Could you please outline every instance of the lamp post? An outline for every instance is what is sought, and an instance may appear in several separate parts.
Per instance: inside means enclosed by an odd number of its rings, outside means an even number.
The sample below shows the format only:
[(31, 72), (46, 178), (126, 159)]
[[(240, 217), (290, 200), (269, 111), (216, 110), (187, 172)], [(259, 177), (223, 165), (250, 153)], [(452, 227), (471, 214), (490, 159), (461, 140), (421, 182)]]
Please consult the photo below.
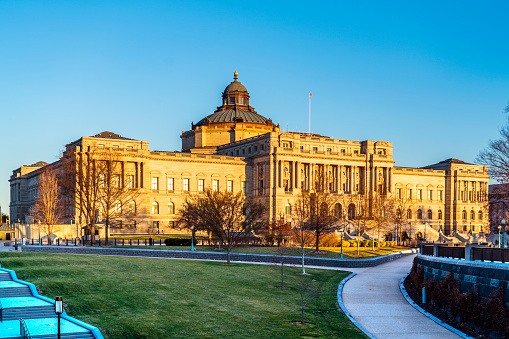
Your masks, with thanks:
[(191, 251), (194, 251), (194, 226), (191, 226), (191, 230), (192, 234), (191, 234), (192, 236), (191, 241), (192, 239), (191, 244)]
[(499, 248), (501, 248), (501, 228), (503, 227), (499, 226), (498, 225), (499, 233)]
[(58, 318), (58, 334), (57, 332), (58, 339), (61, 339), (61, 315), (63, 312), (63, 301), (61, 296), (57, 296), (55, 299), (55, 313), (57, 314)]
[(38, 224), (38, 234), (39, 232), (38, 238), (39, 238), (38, 242), (38, 246), (41, 246), (41, 238), (40, 231), (41, 223), (39, 219)]
[(345, 225), (343, 225), (343, 229), (341, 235), (341, 252), (340, 259), (343, 260), (343, 241), (344, 237)]
[(506, 220), (504, 218), (501, 220), (502, 228), (502, 238), (501, 247), (502, 249), (506, 246), (503, 245), (505, 245), (504, 240), (505, 242), (504, 238), (505, 232)]

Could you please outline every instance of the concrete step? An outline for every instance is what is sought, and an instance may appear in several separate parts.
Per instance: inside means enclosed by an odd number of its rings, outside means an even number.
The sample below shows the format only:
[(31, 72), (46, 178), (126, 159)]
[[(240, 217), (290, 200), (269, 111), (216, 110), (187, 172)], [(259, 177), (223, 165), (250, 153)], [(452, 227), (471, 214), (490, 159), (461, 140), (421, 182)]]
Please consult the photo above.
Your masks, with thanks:
[[(89, 332), (78, 332), (76, 333), (69, 333), (61, 334), (61, 339), (94, 339), (94, 336)], [(49, 335), (31, 335), (31, 338), (38, 339), (57, 339), (59, 335), (55, 334), (51, 334)]]
[(55, 310), (53, 306), (34, 306), (30, 307), (8, 308), (2, 309), (2, 317), (3, 321), (9, 320), (24, 319), (50, 318), (56, 317)]
[(10, 274), (5, 272), (0, 272), (0, 281), (12, 281), (12, 279)]
[(0, 298), (13, 297), (23, 297), (27, 296), (31, 297), (33, 296), (31, 290), (26, 286), (24, 287), (12, 287), (0, 288)]

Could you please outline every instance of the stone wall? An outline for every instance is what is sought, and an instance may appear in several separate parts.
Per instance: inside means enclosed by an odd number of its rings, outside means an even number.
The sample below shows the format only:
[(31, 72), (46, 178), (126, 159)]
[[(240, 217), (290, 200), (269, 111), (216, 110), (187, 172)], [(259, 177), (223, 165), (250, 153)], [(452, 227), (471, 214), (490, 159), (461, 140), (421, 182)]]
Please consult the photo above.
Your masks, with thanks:
[[(167, 258), (172, 258), (226, 261), (226, 253), (181, 251), (169, 250), (136, 249), (89, 247), (59, 246), (23, 246), (21, 251), (28, 252), (74, 254), (103, 255), (129, 256), (142, 257)], [(400, 258), (405, 255), (416, 253), (416, 250), (409, 250), (370, 259), (343, 260), (322, 258), (313, 258), (305, 257), (305, 266), (314, 266), (348, 268), (371, 267)], [(269, 263), (280, 263), (281, 257), (276, 255), (245, 254), (235, 253), (231, 253), (231, 261), (238, 261)], [(285, 264), (300, 265), (302, 261), (301, 257), (291, 256), (285, 256)]]
[[(420, 255), (417, 257), (418, 267), (424, 266), (424, 278), (439, 281), (453, 271), (455, 279), (459, 281), (463, 292), (468, 292), (471, 288), (477, 284), (479, 293), (484, 299), (500, 286), (508, 287), (509, 275), (509, 265), (500, 263), (492, 263), (443, 258), (439, 258)], [(505, 293), (505, 302), (509, 304), (509, 293)]]

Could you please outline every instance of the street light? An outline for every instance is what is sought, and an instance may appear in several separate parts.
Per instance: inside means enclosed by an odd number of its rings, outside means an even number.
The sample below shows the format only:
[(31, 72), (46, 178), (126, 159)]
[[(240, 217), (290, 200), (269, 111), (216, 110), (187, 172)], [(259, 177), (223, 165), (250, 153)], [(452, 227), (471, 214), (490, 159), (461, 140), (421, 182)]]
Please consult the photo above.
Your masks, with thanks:
[(61, 296), (57, 296), (55, 299), (55, 313), (57, 314), (58, 318), (58, 339), (62, 338), (61, 337), (61, 315), (63, 312), (63, 301)]
[(506, 224), (506, 220), (504, 218), (501, 220), (502, 228), (502, 237), (501, 248), (504, 248), (505, 243), (504, 242), (505, 228)]
[(191, 226), (192, 236), (191, 247), (191, 251), (194, 251), (194, 226)]
[(38, 224), (38, 229), (39, 235), (38, 246), (41, 246), (41, 238), (40, 231), (41, 223), (39, 219)]
[(501, 228), (503, 227), (499, 226), (498, 225), (499, 233), (499, 248), (501, 248)]

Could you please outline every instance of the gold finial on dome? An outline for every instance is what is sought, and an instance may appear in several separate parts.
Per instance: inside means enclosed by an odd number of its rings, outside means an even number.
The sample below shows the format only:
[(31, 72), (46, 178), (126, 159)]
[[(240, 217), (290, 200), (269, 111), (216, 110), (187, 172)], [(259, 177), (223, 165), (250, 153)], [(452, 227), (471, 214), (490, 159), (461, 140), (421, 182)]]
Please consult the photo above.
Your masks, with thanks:
[(236, 71), (234, 71), (234, 80), (237, 81), (238, 72)]

